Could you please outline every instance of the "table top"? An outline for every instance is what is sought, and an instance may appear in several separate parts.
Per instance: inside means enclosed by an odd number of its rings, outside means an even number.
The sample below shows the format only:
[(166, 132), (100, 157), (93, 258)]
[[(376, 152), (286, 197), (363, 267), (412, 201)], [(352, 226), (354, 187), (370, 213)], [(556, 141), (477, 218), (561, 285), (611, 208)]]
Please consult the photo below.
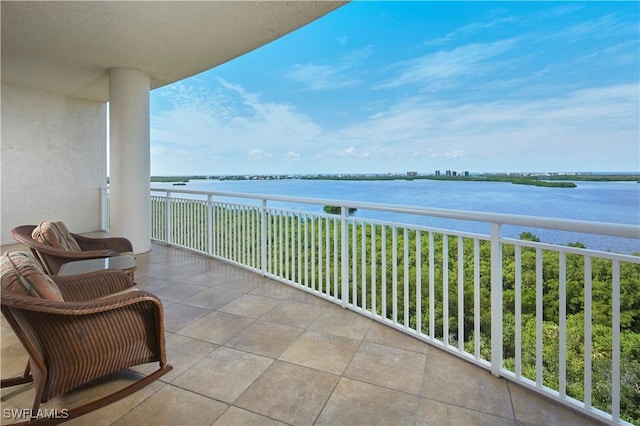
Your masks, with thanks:
[(134, 257), (130, 255), (120, 255), (111, 257), (73, 261), (63, 264), (58, 272), (58, 275), (74, 275), (81, 274), (98, 270), (111, 269), (116, 269), (126, 271), (134, 270), (136, 266)]

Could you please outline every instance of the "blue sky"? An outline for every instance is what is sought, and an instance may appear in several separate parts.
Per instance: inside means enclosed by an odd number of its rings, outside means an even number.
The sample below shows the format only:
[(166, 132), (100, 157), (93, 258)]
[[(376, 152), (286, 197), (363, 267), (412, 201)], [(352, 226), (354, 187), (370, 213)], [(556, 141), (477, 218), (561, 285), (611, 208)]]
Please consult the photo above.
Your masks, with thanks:
[(151, 175), (234, 174), (375, 173), (416, 171), (424, 174), (446, 169), (471, 172), (552, 171), (640, 171), (639, 113), (640, 5), (636, 2), (354, 2), (349, 4), (280, 39), (211, 70), (151, 92)]

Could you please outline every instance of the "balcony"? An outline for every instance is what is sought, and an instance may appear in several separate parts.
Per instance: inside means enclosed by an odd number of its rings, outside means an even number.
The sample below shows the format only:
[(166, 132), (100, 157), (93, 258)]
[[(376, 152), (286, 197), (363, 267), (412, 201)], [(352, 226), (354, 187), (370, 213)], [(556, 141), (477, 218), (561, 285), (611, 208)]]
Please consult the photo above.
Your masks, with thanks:
[[(255, 424), (329, 425), (382, 424), (439, 425), (594, 424), (598, 422), (506, 379), (493, 376), (489, 371), (381, 323), (289, 285), (199, 253), (154, 242), (152, 252), (138, 256), (136, 278), (140, 287), (158, 295), (165, 304), (168, 358), (175, 370), (128, 398), (68, 423), (105, 425), (150, 424), (238, 425)], [(44, 404), (44, 409), (65, 408), (100, 397), (136, 379), (148, 369), (127, 370)], [(2, 322), (2, 377), (22, 373), (27, 355), (8, 326)], [(30, 385), (2, 390), (2, 411), (31, 407), (33, 393)], [(3, 251), (20, 249), (20, 246), (4, 246)], [(2, 424), (13, 423), (4, 414)]]
[[(620, 417), (621, 393), (628, 385), (621, 382), (620, 317), (625, 314), (621, 286), (637, 291), (640, 257), (505, 237), (502, 226), (515, 225), (597, 233), (637, 239), (638, 227), (360, 203), (254, 195), (155, 189), (151, 195), (153, 251), (138, 257), (137, 283), (165, 301), (169, 359), (176, 369), (161, 381), (110, 408), (90, 416), (102, 424), (153, 423), (265, 423), (268, 419), (290, 424), (460, 424), (469, 423), (586, 424), (593, 423), (628, 424)], [(489, 235), (415, 224), (348, 215), (351, 208), (408, 215), (485, 222)], [(609, 355), (593, 344), (602, 329), (593, 327), (594, 307), (604, 286), (612, 297)], [(136, 372), (127, 372), (49, 403), (63, 409), (133, 379)], [(22, 371), (25, 356), (11, 332), (3, 326), (2, 376)], [(3, 407), (19, 409), (30, 405), (30, 389), (3, 391)], [(608, 363), (610, 406), (592, 399), (596, 391), (602, 392), (602, 358)], [(578, 294), (584, 310), (582, 325), (569, 324), (568, 308)], [(339, 215), (320, 212), (317, 206), (328, 203), (338, 207)], [(609, 282), (602, 284), (594, 271), (610, 267)], [(585, 384), (576, 389), (575, 364)], [(557, 359), (557, 368), (549, 374), (548, 360)], [(110, 196), (105, 188), (102, 202), (106, 212)], [(557, 282), (557, 295), (548, 285)], [(572, 353), (577, 337), (579, 354)]]

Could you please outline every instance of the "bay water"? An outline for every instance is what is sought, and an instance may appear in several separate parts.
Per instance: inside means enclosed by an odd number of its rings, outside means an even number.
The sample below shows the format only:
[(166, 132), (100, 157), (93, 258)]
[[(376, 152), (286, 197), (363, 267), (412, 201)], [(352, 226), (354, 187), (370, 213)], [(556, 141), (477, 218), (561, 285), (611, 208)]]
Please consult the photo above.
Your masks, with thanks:
[[(418, 207), (486, 212), (636, 225), (640, 235), (640, 184), (636, 182), (576, 182), (577, 188), (556, 188), (514, 184), (507, 182), (441, 181), (432, 180), (346, 181), (331, 180), (275, 179), (271, 180), (192, 180), (184, 186), (174, 186), (170, 183), (152, 183), (152, 188), (181, 189), (243, 193), (379, 203)], [(505, 226), (502, 231), (505, 236), (516, 238), (524, 231), (529, 231), (539, 237), (541, 241), (562, 244), (581, 242), (589, 249), (606, 250), (621, 253), (640, 253), (640, 240), (540, 229)], [(471, 232), (489, 233), (489, 225), (483, 223), (357, 210), (353, 216)], [(306, 210), (322, 212), (322, 206), (310, 206)], [(269, 203), (282, 206), (287, 203)]]

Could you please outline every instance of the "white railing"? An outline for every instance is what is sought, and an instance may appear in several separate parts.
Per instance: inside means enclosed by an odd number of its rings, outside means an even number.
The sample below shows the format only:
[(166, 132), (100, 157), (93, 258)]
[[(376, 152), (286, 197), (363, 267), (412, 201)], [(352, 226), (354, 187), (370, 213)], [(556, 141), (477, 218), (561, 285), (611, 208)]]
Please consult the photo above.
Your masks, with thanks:
[[(152, 189), (152, 239), (203, 253), (281, 281), (365, 315), (490, 370), (494, 375), (505, 377), (609, 424), (628, 424), (629, 413), (640, 404), (639, 376), (620, 378), (629, 372), (622, 367), (639, 362), (621, 351), (621, 339), (630, 339), (640, 333), (640, 318), (629, 317), (640, 296), (640, 257), (529, 240), (503, 237), (503, 225), (514, 225), (533, 230), (541, 228), (640, 239), (639, 226), (436, 209), (331, 200), (182, 190)], [(487, 223), (488, 234), (465, 232), (413, 224), (351, 216), (349, 210), (395, 213), (400, 217), (434, 217)], [(339, 215), (320, 211), (319, 206), (337, 206)]]

